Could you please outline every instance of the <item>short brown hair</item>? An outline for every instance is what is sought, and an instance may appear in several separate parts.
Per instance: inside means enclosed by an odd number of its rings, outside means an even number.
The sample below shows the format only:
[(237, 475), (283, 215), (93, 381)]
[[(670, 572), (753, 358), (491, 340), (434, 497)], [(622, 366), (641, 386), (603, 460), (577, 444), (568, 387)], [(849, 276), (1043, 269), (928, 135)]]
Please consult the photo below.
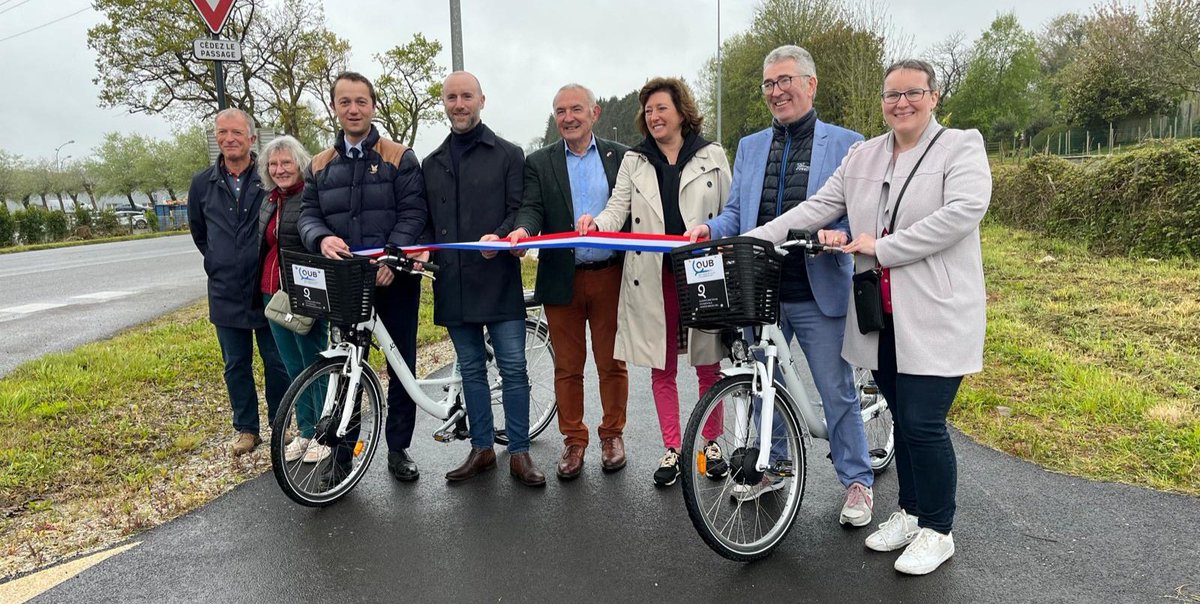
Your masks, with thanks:
[(330, 94), (331, 104), (337, 103), (335, 95), (336, 86), (339, 81), (346, 80), (365, 84), (369, 90), (370, 96), (374, 105), (378, 105), (378, 99), (373, 85), (371, 81), (360, 73), (351, 71), (346, 71), (338, 74), (335, 78), (330, 87)]
[(635, 119), (638, 130), (644, 136), (649, 136), (650, 132), (645, 122), (645, 106), (650, 96), (658, 92), (665, 91), (670, 95), (676, 109), (682, 115), (682, 134), (685, 136), (691, 132), (699, 132), (703, 121), (703, 116), (697, 106), (689, 89), (682, 79), (671, 77), (659, 77), (649, 80), (640, 90), (638, 98), (641, 108)]

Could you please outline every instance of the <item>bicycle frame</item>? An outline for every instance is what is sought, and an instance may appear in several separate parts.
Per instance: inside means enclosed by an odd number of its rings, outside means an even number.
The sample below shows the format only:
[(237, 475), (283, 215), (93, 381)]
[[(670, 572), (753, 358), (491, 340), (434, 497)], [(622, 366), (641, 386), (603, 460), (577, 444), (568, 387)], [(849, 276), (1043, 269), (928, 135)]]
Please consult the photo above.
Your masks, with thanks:
[[(409, 369), (388, 331), (376, 313), (372, 313), (371, 319), (356, 325), (354, 329), (369, 332), (376, 338), (388, 364), (397, 375), (401, 384), (419, 408), (438, 419), (446, 421), (436, 434), (446, 430), (463, 416), (465, 412), (462, 408), (455, 410), (454, 402), (461, 390), (461, 376), (456, 364), (449, 377), (418, 380)], [(364, 348), (354, 342), (344, 340), (319, 354), (324, 358), (345, 357), (347, 366), (341, 373), (349, 378), (348, 391), (353, 393), (362, 380)], [(339, 438), (346, 435), (355, 409), (348, 405), (342, 412), (337, 431)], [(439, 400), (434, 400), (424, 393), (421, 386), (446, 386), (446, 396)], [(337, 387), (331, 387), (326, 390), (323, 414), (330, 413), (337, 402), (335, 398)]]
[[(798, 412), (808, 436), (828, 440), (828, 431), (820, 404), (811, 400), (796, 368), (790, 346), (778, 325), (767, 325), (762, 328), (761, 340), (750, 348), (746, 360), (736, 361), (735, 367), (721, 371), (724, 376), (743, 375), (753, 375), (753, 394), (760, 395), (759, 453), (756, 462), (756, 469), (763, 472), (769, 467), (770, 443), (773, 427), (774, 413), (769, 412), (776, 395), (775, 373), (777, 368), (783, 379), (784, 399)], [(750, 409), (744, 404), (739, 404), (735, 410), (735, 437), (738, 442), (745, 442), (749, 431)], [(864, 424), (886, 402), (878, 398), (875, 403), (861, 411)]]

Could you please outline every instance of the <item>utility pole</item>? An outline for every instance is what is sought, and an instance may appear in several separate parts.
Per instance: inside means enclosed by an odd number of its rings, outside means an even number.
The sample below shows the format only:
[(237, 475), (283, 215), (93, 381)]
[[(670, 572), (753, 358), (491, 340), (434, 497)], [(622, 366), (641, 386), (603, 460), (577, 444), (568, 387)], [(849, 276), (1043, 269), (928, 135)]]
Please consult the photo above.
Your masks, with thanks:
[(450, 0), (451, 49), (452, 57), (452, 71), (460, 71), (464, 70), (463, 61), (462, 39), (461, 28), (461, 9), (460, 0)]
[(59, 159), (59, 153), (62, 148), (70, 144), (76, 143), (73, 139), (58, 146), (55, 150), (55, 170), (61, 170), (61, 163)]
[(722, 143), (722, 74), (723, 70), (722, 59), (720, 17), (720, 0), (717, 0), (717, 79), (716, 112), (716, 138), (718, 143)]

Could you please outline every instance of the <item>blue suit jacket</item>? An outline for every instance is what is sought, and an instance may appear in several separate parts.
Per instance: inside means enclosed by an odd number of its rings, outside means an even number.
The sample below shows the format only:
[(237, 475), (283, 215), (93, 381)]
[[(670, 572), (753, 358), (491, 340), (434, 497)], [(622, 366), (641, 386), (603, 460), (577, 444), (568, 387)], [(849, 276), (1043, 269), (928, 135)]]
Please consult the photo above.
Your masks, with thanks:
[[(741, 138), (735, 159), (730, 195), (721, 214), (707, 222), (713, 239), (738, 235), (757, 227), (758, 214), (763, 188), (763, 182), (772, 139), (772, 127)], [(845, 254), (823, 254), (806, 258), (809, 283), (820, 311), (828, 317), (842, 317), (846, 315), (853, 271), (853, 259)], [(807, 192), (809, 198), (820, 189), (841, 163), (852, 144), (864, 140), (861, 134), (817, 120), (815, 124)], [(826, 228), (844, 231), (849, 235), (848, 223), (844, 215)]]

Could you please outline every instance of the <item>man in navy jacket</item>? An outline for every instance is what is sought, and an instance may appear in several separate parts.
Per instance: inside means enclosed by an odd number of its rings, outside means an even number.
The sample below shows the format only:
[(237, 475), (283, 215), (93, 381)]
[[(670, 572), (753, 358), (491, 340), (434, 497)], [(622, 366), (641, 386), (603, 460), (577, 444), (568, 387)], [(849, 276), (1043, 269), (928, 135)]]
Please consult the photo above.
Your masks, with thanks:
[[(770, 52), (764, 60), (762, 89), (766, 103), (773, 116), (772, 126), (741, 139), (736, 156), (730, 198), (721, 214), (689, 231), (691, 237), (727, 237), (747, 232), (798, 205), (821, 188), (853, 144), (863, 140), (862, 135), (818, 120), (812, 103), (818, 84), (812, 55), (797, 46), (782, 46)], [(865, 527), (872, 520), (873, 474), (851, 366), (841, 356), (853, 265), (852, 258), (844, 254), (809, 255), (798, 252), (785, 256), (780, 296), (783, 334), (789, 341), (795, 335), (805, 355), (824, 409), (834, 467), (846, 491), (839, 523)], [(850, 241), (848, 225), (844, 216), (817, 234), (823, 243), (841, 245)], [(735, 496), (742, 498), (756, 497), (782, 484), (766, 480)]]
[[(381, 137), (372, 123), (377, 99), (372, 83), (359, 73), (345, 72), (337, 76), (330, 91), (332, 107), (342, 128), (333, 147), (313, 157), (302, 195), (302, 209), (298, 227), (304, 246), (334, 260), (355, 251), (382, 247), (388, 244), (403, 246), (415, 244), (425, 225), (426, 215), (424, 185), (421, 170), (413, 151), (402, 144)], [(376, 276), (375, 309), (411, 372), (415, 364), (420, 285), (418, 276), (397, 273), (381, 266)], [(415, 404), (389, 363), (388, 410), (384, 433), (389, 447), (388, 469), (398, 481), (412, 481), (419, 478), (419, 468), (407, 453), (415, 422)]]
[(239, 109), (227, 109), (217, 114), (215, 128), (220, 154), (215, 164), (197, 174), (190, 185), (188, 199), (189, 224), (192, 237), (203, 258), (203, 265), (208, 278), (207, 284), (210, 320), (215, 327), (224, 362), (224, 376), (233, 412), (233, 427), (238, 433), (231, 445), (234, 456), (248, 453), (261, 443), (257, 393), (252, 372), (253, 342), (257, 340), (265, 372), (265, 385), (269, 422), (273, 423), (278, 405), (290, 381), (265, 317), (259, 285), (260, 265), (257, 223), (260, 206), (267, 193), (261, 185), (251, 148), (256, 139), (252, 117)]

